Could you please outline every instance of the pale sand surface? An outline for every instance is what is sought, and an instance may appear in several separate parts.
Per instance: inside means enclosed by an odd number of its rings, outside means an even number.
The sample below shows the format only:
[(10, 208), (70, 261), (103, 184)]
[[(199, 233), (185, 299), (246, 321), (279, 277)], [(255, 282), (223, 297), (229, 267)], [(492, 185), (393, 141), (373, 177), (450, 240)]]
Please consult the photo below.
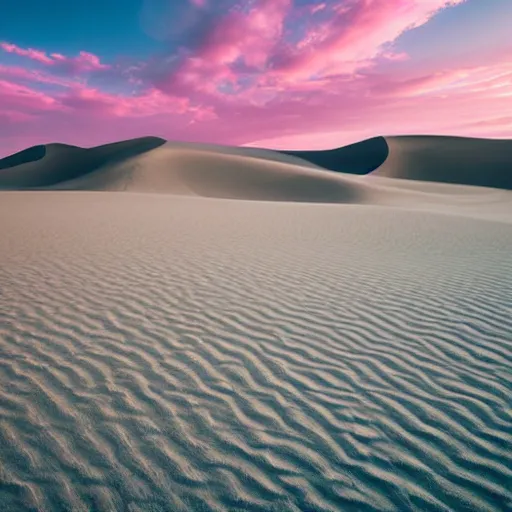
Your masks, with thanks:
[[(512, 192), (489, 188), (332, 173), (298, 163), (297, 158), (265, 152), (168, 143), (147, 151), (118, 156), (78, 177), (75, 168), (55, 187), (81, 190), (0, 192), (0, 510), (87, 511), (504, 511), (512, 509)], [(27, 181), (42, 169), (32, 166)]]

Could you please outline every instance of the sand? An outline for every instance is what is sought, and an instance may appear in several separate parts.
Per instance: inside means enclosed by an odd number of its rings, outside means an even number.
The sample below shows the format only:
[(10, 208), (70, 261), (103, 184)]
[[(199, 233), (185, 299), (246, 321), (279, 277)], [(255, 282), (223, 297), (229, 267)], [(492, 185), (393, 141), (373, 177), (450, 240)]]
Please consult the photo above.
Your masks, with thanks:
[[(164, 143), (148, 149), (130, 140), (87, 167), (81, 158), (59, 165), (59, 154), (81, 149), (57, 146), (50, 166), (39, 149), (18, 158), (17, 165), (0, 171), (0, 184), (12, 190), (0, 192), (0, 502), (6, 511), (342, 511), (504, 511), (512, 509), (512, 192), (502, 189), (393, 178), (378, 173), (361, 176), (323, 170), (315, 162), (303, 163), (296, 156), (252, 149)], [(51, 167), (60, 169), (52, 179)]]

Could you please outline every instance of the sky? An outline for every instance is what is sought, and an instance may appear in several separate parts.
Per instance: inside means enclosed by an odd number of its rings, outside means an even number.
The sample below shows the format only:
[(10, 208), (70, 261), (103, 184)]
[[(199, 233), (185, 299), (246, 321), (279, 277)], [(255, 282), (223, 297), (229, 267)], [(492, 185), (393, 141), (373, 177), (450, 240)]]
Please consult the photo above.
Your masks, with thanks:
[(150, 134), (168, 139), (292, 149), (321, 149), (339, 146), (377, 135), (418, 134), (441, 134), (512, 139), (512, 71), (511, 0), (45, 0), (11, 1), (0, 17), (0, 158), (37, 144), (60, 142), (87, 147)]

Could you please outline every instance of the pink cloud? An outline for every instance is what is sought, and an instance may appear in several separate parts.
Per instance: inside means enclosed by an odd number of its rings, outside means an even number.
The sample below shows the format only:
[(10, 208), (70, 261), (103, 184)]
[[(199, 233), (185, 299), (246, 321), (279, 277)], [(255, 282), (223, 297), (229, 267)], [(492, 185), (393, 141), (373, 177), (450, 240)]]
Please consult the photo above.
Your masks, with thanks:
[(185, 59), (182, 65), (175, 71), (174, 76), (187, 75), (192, 68), (200, 75), (221, 81), (225, 80), (232, 81), (236, 77), (229, 67), (240, 59), (246, 66), (261, 69), (265, 66), (270, 53), (282, 35), (284, 21), (292, 6), (291, 0), (256, 0), (249, 11), (243, 12), (236, 8), (219, 19), (206, 33), (192, 56)]
[[(377, 134), (410, 133), (482, 134), (496, 136), (512, 132), (512, 127), (504, 114), (502, 93), (512, 93), (512, 86), (492, 88), (483, 85), (503, 78), (497, 76), (503, 65), (497, 60), (486, 68), (454, 69), (427, 77), (420, 77), (414, 85), (408, 80), (392, 82), (387, 75), (364, 75), (342, 82), (325, 80), (323, 86), (310, 90), (305, 86), (287, 94), (279, 93), (260, 102), (253, 100), (254, 91), (246, 91), (247, 97), (237, 97), (227, 101), (220, 96), (210, 98), (210, 104), (196, 103), (180, 96), (172, 96), (157, 89), (149, 89), (136, 95), (120, 95), (108, 94), (98, 89), (77, 84), (62, 92), (49, 95), (5, 81), (0, 82), (0, 116), (9, 116), (9, 127), (19, 150), (35, 141), (61, 140), (86, 145), (127, 137), (154, 134), (173, 139), (184, 139), (239, 144), (251, 142), (272, 147), (325, 147), (339, 145)], [(6, 133), (0, 133), (5, 148), (10, 142)], [(468, 87), (455, 86), (462, 75)], [(16, 120), (13, 111), (21, 114)]]
[(350, 73), (367, 66), (369, 62), (383, 52), (386, 44), (393, 42), (406, 31), (420, 26), (428, 22), (437, 12), (446, 7), (460, 4), (466, 0), (368, 0), (370, 1), (339, 2), (329, 7), (332, 15), (326, 22), (312, 26), (296, 47), (299, 51), (289, 46), (283, 48), (282, 52), (274, 56), (274, 73), (279, 75), (288, 82), (306, 80), (312, 76), (327, 76), (346, 72)]
[(30, 87), (6, 80), (0, 79), (0, 112), (5, 111), (19, 111), (23, 112), (38, 111), (46, 111), (58, 108), (56, 100), (51, 96)]
[(322, 3), (318, 4), (309, 6), (309, 10), (311, 14), (314, 14), (323, 10), (327, 7), (327, 4), (325, 3)]
[(386, 51), (381, 54), (381, 58), (393, 61), (404, 61), (409, 59), (409, 55), (405, 52), (398, 52), (396, 53), (392, 51)]
[(78, 56), (70, 58), (58, 53), (53, 53), (49, 55), (46, 52), (30, 48), (26, 49), (17, 46), (17, 45), (5, 42), (1, 42), (0, 47), (6, 52), (22, 56), (48, 66), (59, 68), (72, 73), (77, 73), (106, 70), (110, 68), (110, 65), (102, 64), (98, 56), (92, 54), (87, 52), (81, 51)]
[(455, 93), (460, 95), (482, 93), (487, 96), (497, 96), (502, 93), (508, 95), (512, 90), (512, 62), (505, 60), (498, 59), (494, 62), (490, 62), (484, 65), (463, 66), (438, 70), (434, 72), (406, 79), (396, 79), (390, 80), (385, 77), (376, 75), (370, 78), (374, 81), (373, 90), (375, 94), (408, 97), (413, 97), (425, 95), (443, 95)]
[(94, 88), (76, 85), (66, 93), (56, 96), (57, 101), (63, 106), (74, 111), (86, 112), (91, 115), (99, 114), (103, 119), (112, 116), (123, 118), (132, 118), (149, 117), (158, 114), (183, 114), (188, 112), (190, 106), (188, 100), (184, 98), (169, 96), (156, 89), (150, 89), (141, 94), (132, 96), (108, 94)]
[[(359, 0), (322, 3), (295, 11), (291, 0), (255, 0), (247, 11), (236, 7), (214, 20), (191, 53), (184, 57), (165, 74), (159, 67), (153, 83), (157, 88), (178, 93), (206, 93), (215, 95), (218, 90), (227, 87), (238, 94), (245, 88), (256, 85), (267, 90), (288, 90), (292, 87), (303, 88), (308, 81), (344, 74), (352, 74), (375, 65), (377, 56), (390, 61), (405, 61), (408, 57), (405, 52), (395, 52), (389, 47), (404, 31), (426, 24), (438, 11), (461, 3), (465, 0)], [(304, 20), (308, 23), (304, 36), (293, 44), (285, 42), (291, 28)], [(318, 14), (322, 19), (314, 18)]]
[(0, 64), (0, 78), (9, 79), (23, 82), (58, 85), (60, 86), (67, 87), (78, 81), (77, 77), (73, 81), (67, 78), (61, 76), (57, 76), (37, 70), (24, 68), (19, 66), (8, 66)]
[(53, 62), (51, 58), (46, 55), (46, 53), (41, 51), (32, 49), (33, 48), (25, 49), (21, 48), (15, 45), (5, 42), (0, 43), (0, 48), (9, 53), (13, 53), (17, 55), (23, 56), (36, 61), (46, 64), (51, 65)]

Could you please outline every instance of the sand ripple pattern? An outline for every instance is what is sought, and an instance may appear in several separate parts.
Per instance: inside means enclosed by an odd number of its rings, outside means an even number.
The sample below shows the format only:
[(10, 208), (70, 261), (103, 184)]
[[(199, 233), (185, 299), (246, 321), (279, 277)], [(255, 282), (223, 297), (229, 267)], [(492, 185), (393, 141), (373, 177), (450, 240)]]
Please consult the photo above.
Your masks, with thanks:
[(41, 194), (21, 202), (22, 194), (12, 193), (1, 200), (0, 307), (0, 509), (7, 511), (431, 511), (512, 511), (512, 225), (374, 207), (279, 204), (87, 193)]

